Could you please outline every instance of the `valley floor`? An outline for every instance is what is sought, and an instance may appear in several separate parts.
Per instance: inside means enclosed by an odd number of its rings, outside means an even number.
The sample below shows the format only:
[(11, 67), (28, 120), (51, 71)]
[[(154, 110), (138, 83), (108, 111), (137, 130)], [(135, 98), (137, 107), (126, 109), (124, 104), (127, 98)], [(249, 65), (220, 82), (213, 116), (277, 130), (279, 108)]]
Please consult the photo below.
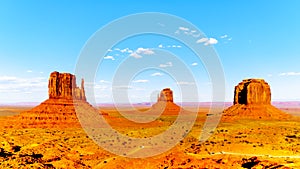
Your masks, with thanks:
[[(3, 124), (8, 123), (5, 117), (0, 118), (0, 162), (0, 168), (110, 168), (249, 168), (253, 167), (260, 168), (300, 168), (300, 120), (296, 117), (288, 121), (241, 120), (230, 122), (221, 122), (212, 134), (209, 139), (203, 142), (198, 142), (206, 116), (207, 109), (203, 108), (198, 114), (198, 117), (192, 129), (183, 140), (170, 150), (154, 157), (142, 158), (129, 158), (115, 155), (98, 146), (93, 140), (89, 138), (82, 128), (78, 127), (52, 128), (15, 128), (13, 123), (10, 128)], [(145, 124), (141, 126), (124, 119), (116, 110), (106, 108), (101, 111), (108, 113), (110, 117), (106, 119), (112, 127), (123, 134), (132, 137), (141, 138), (153, 136), (163, 132), (176, 120), (176, 116), (162, 116), (149, 125)], [(103, 141), (107, 141), (108, 138), (102, 137)], [(136, 151), (140, 151), (137, 147)]]

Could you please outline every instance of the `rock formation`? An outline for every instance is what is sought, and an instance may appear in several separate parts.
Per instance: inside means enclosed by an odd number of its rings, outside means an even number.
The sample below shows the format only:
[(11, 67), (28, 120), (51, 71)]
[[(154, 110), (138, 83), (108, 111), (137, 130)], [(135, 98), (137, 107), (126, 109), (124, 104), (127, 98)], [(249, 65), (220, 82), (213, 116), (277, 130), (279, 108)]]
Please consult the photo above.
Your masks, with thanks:
[(285, 119), (289, 117), (289, 115), (285, 113), (271, 105), (271, 92), (270, 87), (267, 82), (262, 79), (248, 79), (244, 80), (236, 86), (235, 86), (233, 106), (230, 107), (223, 112), (223, 120), (232, 120), (241, 118), (260, 119)]
[(69, 73), (60, 73), (55, 71), (51, 73), (49, 80), (48, 89), (49, 87), (49, 99), (68, 99), (81, 100), (86, 101), (85, 93), (84, 88), (84, 81), (82, 78), (81, 88), (77, 87), (76, 82), (76, 77), (73, 75)]
[(244, 80), (236, 86), (235, 85), (234, 100), (234, 104), (271, 104), (271, 95), (270, 86), (262, 79), (248, 79)]
[(173, 102), (173, 92), (170, 88), (166, 88), (164, 89), (163, 89), (158, 97), (158, 102), (160, 101), (169, 102)]
[(84, 82), (82, 78), (81, 87), (76, 86), (76, 77), (70, 73), (66, 73), (52, 72), (49, 79), (48, 88), (49, 99), (46, 100), (39, 105), (28, 111), (22, 112), (17, 118), (21, 126), (28, 127), (30, 126), (35, 127), (52, 127), (69, 126), (80, 125), (78, 120), (76, 114), (75, 106), (80, 106), (80, 110), (84, 110), (87, 114), (91, 111), (98, 111), (90, 105), (86, 100), (84, 88)]
[(170, 88), (166, 88), (162, 90), (158, 96), (157, 103), (153, 104), (151, 111), (156, 111), (163, 112), (164, 115), (177, 115), (179, 112), (181, 108), (173, 102), (173, 92)]

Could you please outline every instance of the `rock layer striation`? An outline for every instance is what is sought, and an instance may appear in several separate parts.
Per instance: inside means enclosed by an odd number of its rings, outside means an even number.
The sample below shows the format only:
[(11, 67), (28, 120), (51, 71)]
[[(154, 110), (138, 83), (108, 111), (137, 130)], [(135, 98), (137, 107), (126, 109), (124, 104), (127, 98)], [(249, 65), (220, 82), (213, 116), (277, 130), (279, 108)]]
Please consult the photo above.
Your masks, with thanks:
[[(18, 121), (19, 124), (24, 127), (56, 127), (80, 125), (76, 114), (76, 110), (84, 111), (84, 114), (88, 115), (90, 111), (98, 111), (90, 105), (86, 100), (84, 88), (84, 80), (82, 79), (81, 83), (81, 87), (76, 86), (76, 76), (68, 73), (51, 72), (48, 85), (48, 90), (49, 98), (43, 102), (39, 105), (28, 111), (22, 112), (17, 118), (13, 119)], [(78, 109), (75, 107), (81, 107)]]

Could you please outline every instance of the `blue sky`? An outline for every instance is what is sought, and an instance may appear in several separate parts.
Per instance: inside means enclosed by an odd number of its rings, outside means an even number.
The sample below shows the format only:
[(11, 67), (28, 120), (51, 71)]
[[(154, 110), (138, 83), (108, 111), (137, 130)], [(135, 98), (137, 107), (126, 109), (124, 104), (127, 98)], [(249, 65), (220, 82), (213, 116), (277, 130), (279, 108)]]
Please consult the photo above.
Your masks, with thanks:
[[(264, 78), (271, 86), (273, 101), (300, 100), (300, 91), (298, 87), (300, 83), (300, 59), (299, 55), (300, 23), (300, 2), (296, 0), (287, 1), (279, 0), (269, 1), (265, 0), (261, 1), (257, 0), (240, 1), (236, 0), (228, 1), (215, 0), (209, 1), (179, 1), (173, 0), (144, 2), (140, 1), (89, 1), (84, 3), (79, 1), (7, 1), (0, 1), (0, 57), (1, 61), (0, 72), (0, 103), (15, 102), (41, 102), (47, 98), (47, 82), (49, 75), (52, 71), (70, 72), (74, 73), (78, 57), (82, 48), (89, 38), (99, 29), (111, 22), (121, 17), (132, 14), (146, 12), (160, 12), (175, 15), (188, 21), (196, 26), (212, 40), (210, 45), (214, 47), (218, 54), (223, 66), (226, 82), (226, 101), (232, 101), (234, 86), (245, 78)], [(195, 84), (180, 81), (186, 85), (198, 85), (200, 101), (210, 101), (211, 95), (211, 89), (210, 80), (202, 63), (184, 45), (173, 39), (151, 35), (146, 35), (126, 39), (113, 47), (101, 64), (95, 82), (96, 101), (104, 103), (112, 101), (111, 86), (114, 73), (120, 63), (137, 51), (145, 52), (162, 47), (178, 56), (186, 63), (195, 76)], [(155, 92), (165, 87), (171, 87), (176, 93), (175, 100), (180, 101), (180, 90), (176, 81), (165, 73), (157, 70), (147, 70), (136, 75), (132, 80), (129, 92), (131, 102), (144, 102), (151, 101), (151, 97), (155, 98)], [(171, 65), (167, 61), (161, 65)]]

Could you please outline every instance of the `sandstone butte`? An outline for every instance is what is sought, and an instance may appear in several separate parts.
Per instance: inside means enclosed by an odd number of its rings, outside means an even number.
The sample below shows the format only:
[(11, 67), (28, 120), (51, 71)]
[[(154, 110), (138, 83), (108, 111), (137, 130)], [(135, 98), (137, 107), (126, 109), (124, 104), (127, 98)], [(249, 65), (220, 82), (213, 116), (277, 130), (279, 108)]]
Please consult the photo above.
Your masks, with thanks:
[(157, 101), (155, 104), (153, 104), (150, 110), (152, 111), (156, 111), (163, 112), (162, 115), (178, 115), (181, 109), (181, 107), (177, 105), (173, 102), (173, 92), (170, 88), (166, 88), (162, 90), (158, 96)]
[(230, 107), (223, 111), (223, 115), (222, 120), (228, 121), (238, 119), (286, 119), (291, 116), (283, 112), (275, 107), (271, 105), (271, 92), (269, 84), (262, 79), (245, 79), (236, 86), (235, 85), (233, 106)]
[(37, 106), (28, 111), (22, 112), (17, 117), (13, 118), (20, 125), (24, 127), (51, 127), (74, 126), (80, 126), (78, 119), (76, 115), (75, 106), (80, 106), (80, 110), (84, 110), (86, 114), (91, 111), (98, 111), (90, 105), (86, 100), (85, 92), (84, 87), (84, 81), (82, 78), (81, 84), (81, 88), (76, 85), (76, 76), (69, 73), (60, 73), (55, 71), (50, 74), (48, 86), (48, 92), (49, 98)]

